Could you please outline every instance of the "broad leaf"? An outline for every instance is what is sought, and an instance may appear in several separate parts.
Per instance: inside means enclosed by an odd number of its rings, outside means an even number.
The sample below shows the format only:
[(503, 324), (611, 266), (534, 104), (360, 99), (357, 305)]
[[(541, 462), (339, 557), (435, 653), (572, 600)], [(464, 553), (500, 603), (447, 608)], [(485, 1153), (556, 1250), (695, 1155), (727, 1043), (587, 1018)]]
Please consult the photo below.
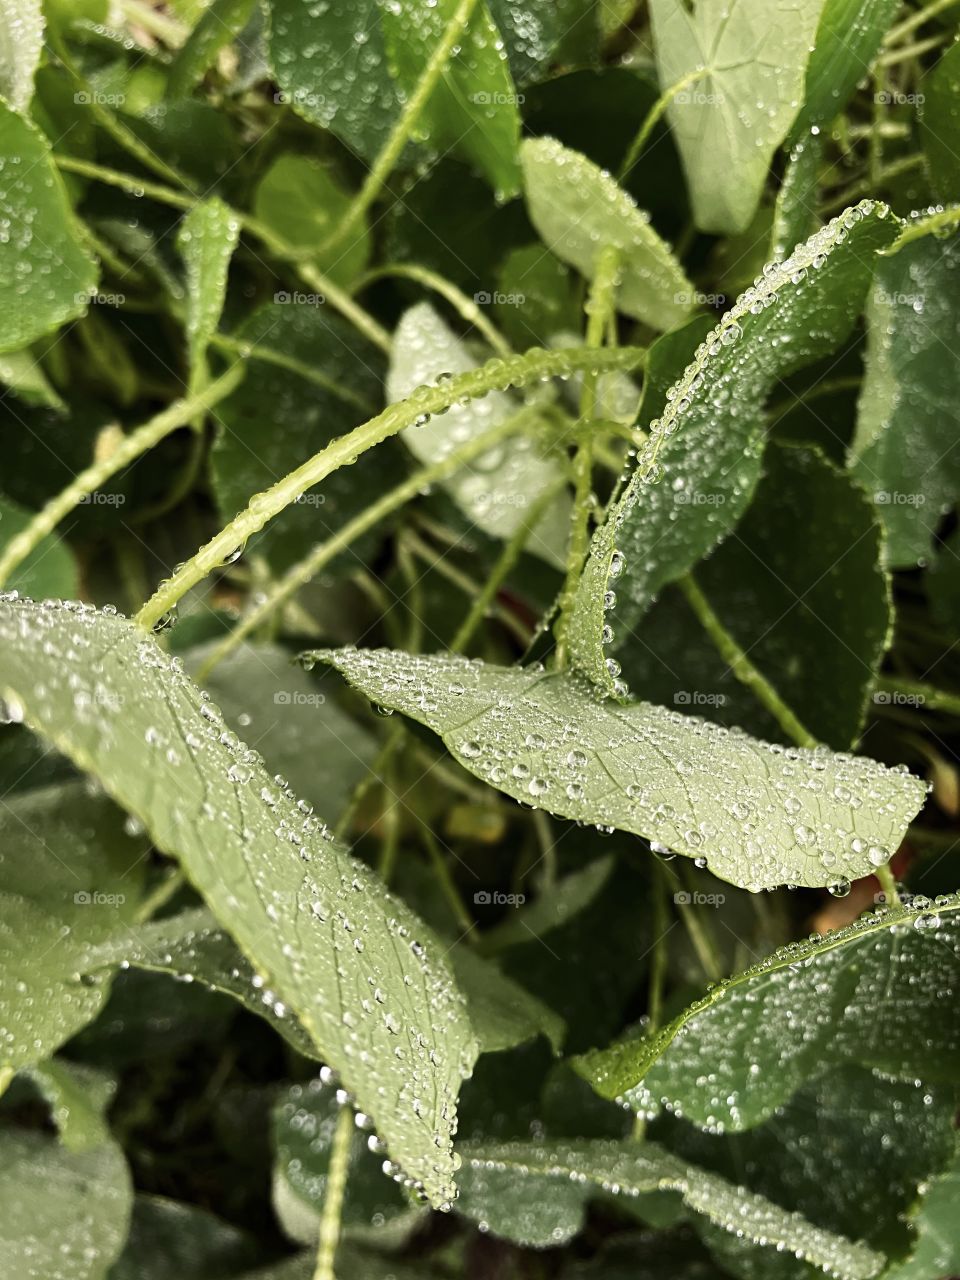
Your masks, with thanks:
[(33, 126), (0, 103), (0, 220), (12, 230), (0, 242), (0, 351), (19, 349), (85, 311), (97, 279), (96, 265), (81, 243), (61, 179), (52, 162), (47, 142)]
[(575, 676), (496, 667), (449, 657), (417, 657), (392, 651), (347, 649), (310, 655), (331, 664), (372, 701), (395, 709), (438, 732), (456, 759), (472, 773), (515, 798), (568, 818), (622, 828), (704, 862), (716, 876), (756, 891), (782, 884), (827, 885), (868, 873), (879, 861), (886, 862), (923, 799), (924, 783), (863, 758), (780, 748), (645, 703), (600, 703), (585, 682)]
[[(563, 480), (566, 464), (560, 455), (551, 458), (530, 433), (521, 433), (497, 446), (448, 480), (445, 485), (468, 518), (485, 532), (506, 539), (524, 523), (526, 505), (548, 487)], [(429, 304), (421, 302), (404, 313), (394, 337), (387, 386), (388, 401), (400, 401), (420, 386), (444, 376), (467, 372), (479, 364)], [(506, 392), (493, 391), (482, 397), (451, 408), (444, 415), (432, 417), (424, 425), (408, 427), (401, 435), (405, 443), (420, 461), (433, 464), (465, 443), (518, 413), (523, 406)], [(527, 546), (528, 551), (556, 566), (563, 568), (570, 507), (569, 495), (561, 493), (531, 533)]]
[(625, 489), (594, 537), (580, 586), (570, 637), (575, 663), (603, 688), (618, 693), (606, 662), (604, 637), (632, 629), (664, 585), (688, 571), (730, 532), (748, 505), (760, 473), (765, 427), (764, 402), (779, 378), (830, 353), (851, 332), (871, 279), (875, 254), (896, 236), (896, 222), (885, 205), (866, 201), (830, 222), (782, 262), (768, 266), (694, 352), (686, 371), (667, 392), (660, 417), (650, 422), (650, 435)]
[(574, 1236), (583, 1224), (587, 1199), (604, 1193), (628, 1197), (655, 1191), (678, 1191), (690, 1208), (730, 1232), (780, 1250), (787, 1250), (846, 1280), (864, 1280), (879, 1271), (884, 1259), (870, 1248), (812, 1225), (799, 1214), (787, 1212), (763, 1197), (690, 1164), (653, 1143), (616, 1143), (594, 1140), (554, 1145), (525, 1143), (495, 1145), (473, 1144), (462, 1146), (461, 1193), (457, 1208), (491, 1231), (530, 1246), (545, 1247), (560, 1245)]
[(960, 1160), (955, 1156), (949, 1167), (924, 1187), (922, 1196), (910, 1218), (916, 1232), (916, 1244), (908, 1259), (886, 1271), (887, 1280), (939, 1280), (960, 1270), (960, 1232), (956, 1210), (960, 1189)]
[(960, 278), (960, 236), (946, 242), (927, 238), (910, 243), (894, 255), (880, 260), (868, 309), (868, 339), (865, 374), (850, 462), (854, 475), (872, 496), (887, 533), (887, 562), (893, 567), (911, 567), (929, 559), (940, 520), (960, 495), (960, 454), (955, 448), (954, 414), (960, 391), (960, 366), (952, 356), (960, 341), (960, 304), (957, 289)]
[(36, 1132), (0, 1129), (0, 1274), (25, 1280), (103, 1280), (124, 1243), (132, 1199), (130, 1179), (121, 1151), (112, 1142), (84, 1152), (68, 1152), (49, 1136)]
[(952, 202), (960, 199), (960, 89), (960, 44), (953, 44), (921, 81), (922, 100), (919, 108), (922, 142), (932, 186), (942, 200)]
[(609, 245), (620, 250), (620, 279), (617, 295), (618, 309), (659, 329), (671, 328), (689, 314), (694, 304), (694, 290), (669, 247), (650, 226), (649, 218), (613, 179), (582, 155), (549, 138), (527, 139), (521, 148), (525, 196), (530, 217), (544, 243), (558, 257), (576, 267), (587, 279), (592, 279), (600, 252)]
[(190, 1204), (152, 1195), (137, 1194), (134, 1199), (129, 1235), (123, 1252), (111, 1271), (109, 1280), (239, 1280), (259, 1254), (251, 1239), (235, 1227)]
[(900, 7), (900, 0), (824, 0), (815, 38), (807, 66), (803, 105), (791, 133), (796, 142), (814, 126), (825, 128), (844, 109), (859, 83), (863, 80), (881, 47), (886, 32)]
[[(144, 824), (158, 848), (180, 858), (185, 871), (253, 964), (258, 977), (299, 1020), (365, 1110), (373, 1115), (393, 1157), (436, 1203), (452, 1195), (452, 1138), (460, 1080), (470, 1071), (477, 1048), (461, 1000), (439, 948), (421, 943), (421, 923), (386, 891), (364, 864), (351, 858), (285, 783), (269, 776), (258, 755), (227, 729), (218, 712), (156, 644), (125, 619), (78, 606), (37, 605), (9, 599), (0, 604), (0, 695), (16, 700), (28, 725), (54, 742)], [(102, 688), (111, 696), (95, 704), (93, 695)]]
[(660, 84), (664, 92), (702, 68), (703, 76), (675, 95), (667, 115), (677, 141), (689, 185), (695, 220), (700, 230), (733, 234), (745, 230), (756, 211), (773, 154), (787, 135), (803, 95), (804, 78), (824, 0), (799, 0), (788, 7), (765, 0), (741, 0), (723, 7), (705, 0), (685, 4), (673, 0), (651, 0), (651, 15)]
[(100, 1146), (110, 1139), (105, 1114), (116, 1093), (116, 1080), (92, 1068), (60, 1058), (55, 1058), (27, 1069), (25, 1073), (49, 1105), (52, 1119), (64, 1147), (73, 1152), (86, 1151)]
[(618, 1097), (639, 1111), (668, 1106), (704, 1128), (748, 1129), (772, 1115), (810, 1075), (830, 1063), (857, 1062), (902, 1079), (951, 1080), (960, 1043), (960, 1021), (941, 996), (960, 981), (960, 903), (956, 896), (932, 903), (917, 899), (911, 907), (874, 910), (849, 927), (784, 947), (751, 968), (716, 985), (654, 1036), (632, 1038), (579, 1059), (578, 1069), (604, 1097)]
[[(26, 593), (42, 597), (71, 596), (76, 593), (78, 574), (72, 554), (63, 542), (53, 533), (44, 537), (34, 550), (25, 558), (11, 576), (7, 585)], [(0, 498), (0, 548), (5, 548), (9, 542), (27, 527), (33, 515), (5, 498)]]
[[(37, 790), (5, 800), (0, 808), (0, 843), (4, 852), (0, 893), (0, 1069), (18, 1070), (47, 1058), (100, 1011), (110, 988), (105, 976), (85, 983), (80, 958), (86, 950), (132, 922), (141, 893), (145, 841), (124, 835), (116, 809), (106, 801), (86, 795), (79, 784)], [(107, 691), (100, 685), (99, 691), (77, 692), (79, 713), (90, 715)], [(7, 714), (17, 710), (7, 703)]]
[(177, 238), (178, 249), (185, 262), (187, 283), (186, 296), (187, 307), (186, 324), (191, 385), (196, 386), (204, 379), (207, 348), (218, 327), (224, 303), (229, 263), (239, 239), (240, 223), (237, 215), (218, 198), (212, 197), (195, 205), (182, 223)]
[(43, 48), (44, 20), (41, 0), (3, 0), (0, 4), (0, 96), (17, 111), (23, 111), (29, 106), (34, 90), (34, 75), (39, 64)]

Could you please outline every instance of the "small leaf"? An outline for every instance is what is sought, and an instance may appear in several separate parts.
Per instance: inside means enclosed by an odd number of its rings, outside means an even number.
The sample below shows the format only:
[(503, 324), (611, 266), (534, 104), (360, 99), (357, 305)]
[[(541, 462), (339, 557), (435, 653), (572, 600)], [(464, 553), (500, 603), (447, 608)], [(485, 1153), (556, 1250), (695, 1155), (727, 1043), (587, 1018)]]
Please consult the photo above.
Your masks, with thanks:
[(197, 203), (182, 222), (177, 239), (177, 245), (186, 265), (187, 283), (187, 316), (186, 323), (191, 381), (194, 386), (204, 375), (207, 348), (218, 327), (224, 303), (229, 263), (239, 239), (240, 225), (237, 215), (218, 198), (213, 197)]
[(692, 310), (694, 289), (667, 245), (651, 227), (648, 218), (614, 180), (585, 157), (550, 138), (526, 139), (521, 147), (525, 194), (530, 218), (547, 247), (560, 258), (576, 267), (587, 278), (592, 280), (600, 251), (609, 245), (621, 251), (617, 306), (621, 311), (658, 329), (667, 329), (680, 322)]
[(51, 739), (145, 825), (158, 849), (181, 858), (185, 871), (251, 961), (264, 988), (295, 1014), (364, 1109), (373, 1115), (393, 1157), (436, 1203), (451, 1198), (453, 1165), (451, 1136), (460, 1081), (471, 1068), (477, 1050), (462, 1001), (438, 946), (420, 941), (426, 934), (417, 918), (389, 894), (364, 864), (350, 857), (309, 810), (299, 807), (292, 791), (268, 775), (258, 755), (227, 730), (220, 714), (155, 642), (124, 619), (77, 605), (36, 605), (9, 599), (0, 602), (0, 696), (18, 701), (25, 724)]
[(111, 1143), (80, 1152), (68, 1152), (50, 1137), (39, 1133), (0, 1128), (0, 1275), (26, 1280), (104, 1280), (125, 1239), (133, 1195), (128, 1171), (119, 1147)]
[(16, 111), (23, 112), (30, 105), (34, 89), (34, 76), (40, 61), (44, 39), (44, 18), (41, 0), (3, 0), (0, 4), (0, 96)]
[(886, 560), (891, 567), (912, 567), (929, 559), (940, 519), (960, 495), (960, 454), (954, 447), (956, 435), (953, 418), (960, 391), (960, 365), (949, 355), (960, 345), (960, 307), (956, 291), (960, 277), (960, 236), (944, 242), (931, 237), (916, 241), (880, 261), (867, 312), (868, 331), (864, 381), (861, 390), (856, 431), (850, 452), (850, 469), (872, 497), (887, 534)]
[(18, 397), (26, 403), (62, 411), (66, 409), (65, 403), (50, 382), (42, 366), (29, 350), (0, 353), (0, 382), (15, 392)]
[(885, 1274), (887, 1280), (935, 1280), (955, 1274), (960, 1268), (960, 1225), (957, 1218), (956, 1208), (960, 1194), (960, 1158), (955, 1156), (949, 1167), (940, 1175), (927, 1184), (911, 1218), (916, 1234), (916, 1244), (910, 1256), (903, 1262), (892, 1266)]
[(186, 41), (176, 53), (170, 65), (167, 93), (169, 99), (176, 100), (186, 96), (214, 63), (221, 50), (238, 37), (248, 23), (254, 10), (255, 0), (213, 0), (202, 13)]
[(87, 1151), (103, 1145), (109, 1138), (109, 1127), (106, 1120), (106, 1112), (115, 1095), (116, 1081), (91, 1067), (57, 1058), (29, 1068), (24, 1074), (31, 1080), (50, 1106), (52, 1118), (64, 1147), (71, 1152)]
[(129, 1236), (123, 1251), (110, 1273), (109, 1280), (240, 1280), (248, 1275), (247, 1269), (259, 1255), (254, 1242), (241, 1231), (194, 1205), (151, 1195), (138, 1194), (134, 1200)]
[(876, 864), (870, 853), (882, 845), (885, 863), (922, 802), (925, 788), (920, 780), (865, 759), (823, 751), (786, 750), (647, 704), (600, 703), (583, 680), (572, 675), (496, 667), (451, 657), (418, 657), (386, 650), (343, 650), (308, 655), (331, 664), (372, 701), (395, 709), (439, 733), (456, 759), (470, 772), (517, 799), (568, 818), (622, 828), (704, 862), (718, 877), (754, 890), (786, 883), (820, 886), (869, 873)]
[(789, 1251), (846, 1280), (867, 1280), (881, 1268), (884, 1258), (868, 1247), (812, 1225), (799, 1214), (789, 1212), (756, 1194), (686, 1162), (653, 1143), (620, 1143), (583, 1140), (556, 1145), (517, 1142), (498, 1145), (474, 1144), (462, 1145), (461, 1194), (457, 1208), (493, 1232), (525, 1245), (542, 1248), (560, 1245), (574, 1236), (583, 1224), (586, 1200), (603, 1192), (616, 1196), (635, 1197), (645, 1192), (678, 1191), (688, 1206), (726, 1230), (758, 1243)]
[[(523, 524), (527, 503), (566, 475), (562, 458), (546, 456), (529, 434), (518, 434), (479, 458), (445, 484), (469, 520), (494, 537), (507, 538)], [(477, 368), (478, 363), (430, 305), (421, 302), (405, 312), (394, 335), (387, 385), (388, 401), (398, 402), (424, 383)], [(410, 426), (401, 435), (414, 456), (424, 463), (433, 463), (521, 411), (521, 404), (505, 392), (496, 391), (453, 408), (420, 426)], [(526, 549), (557, 567), (564, 567), (571, 498), (564, 492), (557, 499), (532, 532)]]
[(798, 0), (788, 8), (762, 0), (741, 0), (722, 9), (710, 0), (693, 0), (687, 5), (674, 0), (651, 0), (651, 18), (660, 84), (665, 91), (705, 67), (702, 76), (676, 94), (666, 112), (686, 171), (696, 224), (700, 230), (718, 233), (738, 233), (747, 227), (756, 211), (774, 152), (787, 135), (797, 111), (823, 0)]
[(51, 160), (49, 146), (39, 131), (0, 102), (0, 219), (12, 229), (0, 242), (0, 352), (18, 349), (85, 312), (97, 279), (96, 264), (82, 246), (61, 179)]
[(844, 109), (880, 50), (886, 33), (900, 6), (900, 0), (824, 0), (807, 66), (804, 100), (792, 131), (793, 140), (798, 141), (815, 125), (824, 130)]
[(933, 903), (917, 898), (910, 907), (873, 911), (843, 929), (786, 946), (750, 968), (719, 983), (652, 1037), (635, 1037), (580, 1057), (576, 1067), (604, 1097), (620, 1098), (639, 1111), (667, 1106), (704, 1128), (748, 1129), (775, 1114), (810, 1074), (827, 1063), (855, 1062), (901, 1079), (952, 1080), (956, 1055), (960, 1050), (960, 1022), (940, 996), (960, 981), (960, 899), (955, 895)]
[(954, 43), (946, 51), (933, 68), (920, 81), (919, 110), (922, 143), (933, 188), (942, 200), (952, 202), (960, 198), (960, 96), (960, 44)]
[(594, 536), (578, 595), (569, 635), (575, 664), (608, 692), (616, 691), (606, 663), (605, 627), (615, 635), (631, 632), (664, 585), (683, 575), (732, 531), (750, 500), (760, 473), (766, 426), (763, 404), (779, 378), (830, 353), (851, 331), (869, 285), (876, 253), (896, 237), (897, 221), (883, 204), (865, 202), (830, 222), (781, 263), (769, 265), (692, 354), (693, 360), (666, 395), (660, 416), (649, 423), (650, 436), (625, 489)]
[(541, 891), (532, 904), (519, 906), (500, 924), (485, 932), (482, 942), (485, 947), (497, 950), (516, 944), (530, 941), (531, 937), (542, 938), (556, 928), (561, 927), (590, 905), (601, 891), (609, 878), (613, 868), (613, 858), (604, 856), (565, 877), (552, 886)]
[[(76, 592), (78, 580), (77, 566), (69, 549), (55, 534), (46, 535), (13, 573), (7, 585), (20, 591), (44, 597), (71, 596)], [(0, 497), (0, 549), (5, 548), (9, 542), (30, 524), (33, 515), (18, 505)]]
[(565, 1033), (564, 1021), (555, 1013), (511, 978), (501, 973), (493, 961), (484, 959), (466, 945), (454, 947), (451, 955), (453, 970), (467, 1003), (470, 1020), (483, 1053), (496, 1052), (514, 1047), (542, 1033), (549, 1041), (555, 1053), (560, 1053)]

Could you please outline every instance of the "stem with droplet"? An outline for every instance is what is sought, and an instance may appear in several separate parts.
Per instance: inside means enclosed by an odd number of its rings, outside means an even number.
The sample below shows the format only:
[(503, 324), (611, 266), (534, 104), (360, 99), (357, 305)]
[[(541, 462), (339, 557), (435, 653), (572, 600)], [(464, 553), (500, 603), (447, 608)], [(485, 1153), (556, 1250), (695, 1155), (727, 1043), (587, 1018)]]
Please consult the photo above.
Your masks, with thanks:
[(618, 180), (622, 182), (641, 155), (654, 127), (676, 96), (686, 88), (698, 82), (711, 73), (711, 68), (704, 67), (688, 72), (671, 86), (665, 90), (652, 106), (631, 143), (618, 174)]
[(464, 321), (477, 329), (491, 347), (499, 354), (505, 356), (512, 354), (513, 349), (496, 328), (482, 313), (476, 301), (465, 294), (454, 284), (438, 273), (417, 264), (388, 264), (366, 272), (355, 287), (354, 292), (358, 292), (380, 279), (394, 277), (409, 279), (421, 284), (439, 294), (452, 305)]
[(554, 350), (535, 350), (524, 355), (494, 359), (477, 368), (434, 385), (418, 388), (407, 399), (391, 405), (372, 419), (334, 441), (267, 490), (252, 497), (248, 506), (160, 586), (135, 619), (144, 630), (150, 630), (188, 591), (233, 554), (235, 550), (306, 492), (340, 467), (351, 464), (365, 452), (424, 417), (444, 412), (459, 401), (553, 377), (595, 368), (632, 369), (643, 363), (645, 348), (594, 351), (586, 347)]
[(352, 1108), (346, 1104), (340, 1109), (333, 1137), (322, 1212), (319, 1227), (317, 1258), (313, 1280), (335, 1280), (335, 1258), (340, 1236), (343, 1207), (354, 1127)]
[(8, 544), (0, 557), (0, 586), (10, 575), (57, 525), (67, 515), (114, 476), (174, 431), (191, 423), (197, 414), (205, 412), (232, 392), (241, 381), (244, 373), (243, 367), (237, 363), (195, 395), (178, 400), (125, 437), (109, 456), (93, 463), (75, 477), (68, 486), (48, 502)]

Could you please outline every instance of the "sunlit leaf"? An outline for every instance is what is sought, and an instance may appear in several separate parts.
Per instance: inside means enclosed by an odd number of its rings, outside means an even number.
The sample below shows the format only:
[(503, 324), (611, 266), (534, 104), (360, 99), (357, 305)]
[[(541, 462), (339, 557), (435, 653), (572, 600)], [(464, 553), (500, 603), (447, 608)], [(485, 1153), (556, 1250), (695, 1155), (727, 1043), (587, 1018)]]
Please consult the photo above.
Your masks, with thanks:
[(42, 55), (44, 32), (44, 18), (41, 0), (4, 0), (0, 7), (0, 96), (18, 112), (28, 107), (33, 94), (34, 76)]

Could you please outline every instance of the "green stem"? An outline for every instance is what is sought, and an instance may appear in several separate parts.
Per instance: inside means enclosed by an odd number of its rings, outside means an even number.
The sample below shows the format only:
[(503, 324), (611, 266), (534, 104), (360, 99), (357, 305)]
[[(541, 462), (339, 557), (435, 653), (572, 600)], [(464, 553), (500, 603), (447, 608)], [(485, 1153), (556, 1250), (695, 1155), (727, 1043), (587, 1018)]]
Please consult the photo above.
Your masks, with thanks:
[(461, 37), (477, 4), (477, 0), (460, 0), (428, 62), (413, 92), (409, 97), (387, 140), (342, 221), (322, 246), (322, 251), (328, 251), (343, 240), (378, 197), (387, 179), (394, 168), (414, 128), (443, 73), (454, 49)]
[(176, 893), (185, 883), (184, 873), (177, 867), (170, 869), (167, 874), (147, 897), (140, 904), (136, 913), (136, 919), (138, 923), (149, 921), (161, 908), (169, 902)]
[(928, 683), (896, 677), (880, 676), (877, 681), (877, 690), (890, 695), (890, 700), (895, 700), (899, 694), (907, 705), (915, 705), (924, 709), (960, 717), (960, 695), (945, 692)]
[(895, 879), (889, 865), (886, 864), (876, 869), (875, 874), (885, 895), (887, 905), (897, 906), (902, 905)]
[(421, 822), (420, 825), (426, 847), (439, 884), (448, 902), (460, 928), (471, 938), (474, 930), (474, 922), (458, 890), (447, 863), (433, 833), (425, 823)]
[(545, 378), (594, 368), (633, 369), (644, 360), (644, 349), (626, 348), (613, 351), (593, 351), (585, 347), (562, 350), (538, 350), (505, 359), (497, 357), (484, 365), (433, 386), (417, 388), (407, 399), (392, 405), (362, 425), (334, 441), (267, 490), (252, 497), (248, 506), (163, 583), (138, 614), (136, 621), (145, 630), (151, 629), (187, 592), (283, 510), (341, 466), (352, 464), (361, 454), (426, 416), (445, 411), (462, 399), (519, 386)]
[[(582, 427), (593, 420), (596, 407), (597, 369), (586, 370), (582, 381), (579, 422), (580, 436), (572, 464), (574, 495), (565, 579), (560, 598), (560, 610), (555, 629), (556, 645), (554, 659), (557, 670), (565, 668), (568, 656), (568, 635), (570, 620), (580, 578), (589, 549), (591, 517), (594, 509), (593, 478), (593, 439)], [(609, 317), (614, 313), (621, 251), (610, 245), (600, 250), (586, 308), (587, 318), (586, 345), (589, 350), (600, 350)]]
[(199, 412), (204, 412), (233, 391), (242, 379), (244, 370), (241, 365), (236, 364), (196, 395), (176, 401), (152, 419), (127, 435), (108, 457), (95, 462), (76, 476), (72, 482), (41, 509), (23, 530), (8, 543), (0, 557), (0, 586), (62, 519), (111, 478), (178, 428), (188, 425)]
[[(437, 554), (431, 546), (413, 533), (408, 533), (409, 548), (433, 571), (445, 579), (470, 599), (474, 600), (480, 595), (481, 586), (472, 578), (447, 559), (447, 553)], [(530, 640), (528, 629), (520, 619), (504, 610), (500, 616), (500, 621), (510, 630), (521, 645), (525, 646)]]
[(317, 1257), (313, 1280), (335, 1280), (335, 1258), (340, 1236), (343, 1207), (354, 1127), (352, 1108), (346, 1104), (339, 1112), (332, 1143), (322, 1212), (319, 1227)]
[(918, 10), (909, 17), (889, 30), (883, 41), (883, 46), (888, 47), (897, 44), (914, 31), (933, 17), (956, 4), (959, 0), (934, 0), (934, 2)]
[(433, 271), (417, 264), (389, 264), (366, 272), (355, 287), (355, 292), (359, 292), (379, 279), (395, 277), (413, 280), (438, 293), (450, 303), (466, 323), (477, 329), (491, 347), (501, 355), (509, 356), (513, 350), (496, 328), (482, 313), (477, 303), (444, 277)]
[(711, 982), (719, 982), (723, 976), (723, 966), (711, 931), (705, 926), (701, 906), (695, 899), (696, 880), (689, 867), (685, 866), (683, 870), (685, 879), (690, 891), (689, 895), (690, 901), (682, 904), (681, 917), (704, 973)]
[(877, 61), (878, 67), (889, 67), (919, 57), (942, 45), (948, 40), (952, 39), (953, 32), (945, 31), (937, 35), (916, 42), (910, 45), (894, 49), (880, 57)]
[(244, 359), (253, 359), (281, 368), (317, 385), (345, 402), (366, 413), (374, 412), (375, 405), (368, 399), (349, 387), (343, 386), (311, 365), (285, 353), (265, 345), (218, 333), (209, 340), (211, 347)]
[(711, 73), (710, 68), (700, 68), (686, 74), (661, 94), (649, 111), (631, 144), (618, 174), (618, 181), (622, 182), (641, 155), (653, 129), (676, 96), (686, 88), (698, 82)]
[(771, 684), (753, 664), (719, 618), (696, 582), (691, 573), (678, 580), (678, 586), (719, 653), (737, 679), (753, 692), (761, 704), (771, 713), (786, 735), (799, 746), (810, 748), (818, 746), (818, 741), (803, 725), (782, 699)]

